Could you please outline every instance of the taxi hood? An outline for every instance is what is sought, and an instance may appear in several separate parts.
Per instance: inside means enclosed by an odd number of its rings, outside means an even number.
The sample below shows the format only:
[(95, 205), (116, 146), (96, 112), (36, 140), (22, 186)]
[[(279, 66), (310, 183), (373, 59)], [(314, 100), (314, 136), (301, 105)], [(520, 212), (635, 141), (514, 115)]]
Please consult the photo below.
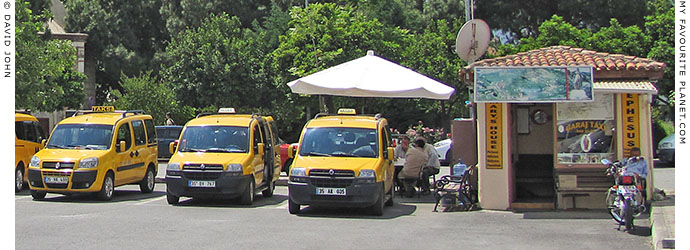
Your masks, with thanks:
[(221, 164), (224, 166), (231, 163), (235, 163), (245, 165), (246, 162), (250, 161), (250, 154), (246, 153), (219, 153), (197, 152), (176, 152), (171, 158), (169, 162), (174, 163), (180, 163), (181, 165), (185, 163), (194, 163), (217, 164)]
[(360, 169), (373, 169), (381, 163), (382, 159), (378, 158), (350, 157), (330, 157), (302, 156), (298, 156), (293, 165), (293, 167), (300, 167), (310, 169), (324, 169), (347, 170), (353, 170), (358, 177)]
[(77, 149), (54, 149), (44, 149), (35, 154), (41, 161), (78, 161), (85, 158), (96, 157), (100, 158), (109, 152), (106, 150), (99, 150)]

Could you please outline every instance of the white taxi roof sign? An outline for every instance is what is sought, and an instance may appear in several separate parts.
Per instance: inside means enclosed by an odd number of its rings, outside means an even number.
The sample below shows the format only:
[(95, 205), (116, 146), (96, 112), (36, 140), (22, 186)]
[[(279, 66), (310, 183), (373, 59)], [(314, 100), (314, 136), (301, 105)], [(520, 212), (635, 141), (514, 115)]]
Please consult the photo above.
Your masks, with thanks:
[(218, 113), (226, 113), (235, 114), (236, 112), (234, 108), (220, 108), (218, 111)]
[(113, 112), (115, 111), (115, 107), (113, 106), (92, 106), (92, 112)]
[(340, 108), (337, 113), (339, 115), (354, 115), (356, 114), (356, 110), (353, 108)]

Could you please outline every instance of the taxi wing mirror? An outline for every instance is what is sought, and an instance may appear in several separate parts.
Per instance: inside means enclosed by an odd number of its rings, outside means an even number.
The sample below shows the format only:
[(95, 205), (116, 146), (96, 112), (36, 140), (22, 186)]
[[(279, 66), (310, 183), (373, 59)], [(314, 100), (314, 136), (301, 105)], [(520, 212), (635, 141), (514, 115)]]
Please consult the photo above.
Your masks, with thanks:
[(45, 147), (47, 143), (47, 140), (46, 139), (42, 139), (41, 142), (42, 147)]
[(178, 142), (176, 139), (175, 141), (171, 142), (170, 141), (169, 147), (169, 149), (168, 147), (170, 153), (173, 154), (176, 149), (176, 146)]
[(288, 158), (294, 158), (295, 152), (295, 147), (293, 145), (289, 145), (288, 148), (287, 154)]
[(259, 143), (257, 144), (258, 150), (258, 154), (260, 155), (264, 155), (265, 151), (264, 147), (264, 143)]
[(126, 151), (126, 142), (124, 141), (120, 141), (118, 147), (119, 145), (119, 151), (122, 152)]
[(388, 147), (386, 153), (387, 153), (386, 158), (389, 160), (393, 161), (394, 159), (394, 148), (392, 147)]

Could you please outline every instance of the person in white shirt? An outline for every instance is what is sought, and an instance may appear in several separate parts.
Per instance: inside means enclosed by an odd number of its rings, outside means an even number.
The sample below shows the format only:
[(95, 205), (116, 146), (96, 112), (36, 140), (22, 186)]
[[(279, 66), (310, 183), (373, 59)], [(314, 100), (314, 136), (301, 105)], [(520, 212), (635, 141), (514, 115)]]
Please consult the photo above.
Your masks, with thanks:
[(435, 148), (430, 144), (426, 143), (426, 140), (422, 137), (418, 137), (415, 139), (415, 143), (421, 140), (424, 144), (424, 150), (428, 157), (428, 162), (422, 171), (422, 181), (421, 185), (423, 190), (423, 194), (430, 194), (430, 188), (429, 177), (438, 174), (440, 171), (440, 163), (438, 154)]

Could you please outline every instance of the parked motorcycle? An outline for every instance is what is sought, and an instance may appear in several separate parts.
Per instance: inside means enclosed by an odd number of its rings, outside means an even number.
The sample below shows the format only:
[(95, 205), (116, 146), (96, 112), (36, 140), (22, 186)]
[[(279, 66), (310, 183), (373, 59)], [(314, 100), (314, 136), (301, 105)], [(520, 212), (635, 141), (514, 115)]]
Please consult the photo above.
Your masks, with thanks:
[(607, 176), (613, 176), (615, 181), (615, 185), (609, 188), (606, 199), (608, 210), (615, 221), (619, 223), (619, 231), (621, 225), (625, 225), (625, 230), (628, 231), (634, 228), (634, 218), (637, 217), (646, 210), (644, 198), (640, 190), (643, 190), (641, 178), (633, 174), (628, 174), (625, 170), (626, 166), (622, 162), (618, 161), (611, 162), (603, 158), (600, 162), (608, 167), (606, 171)]

